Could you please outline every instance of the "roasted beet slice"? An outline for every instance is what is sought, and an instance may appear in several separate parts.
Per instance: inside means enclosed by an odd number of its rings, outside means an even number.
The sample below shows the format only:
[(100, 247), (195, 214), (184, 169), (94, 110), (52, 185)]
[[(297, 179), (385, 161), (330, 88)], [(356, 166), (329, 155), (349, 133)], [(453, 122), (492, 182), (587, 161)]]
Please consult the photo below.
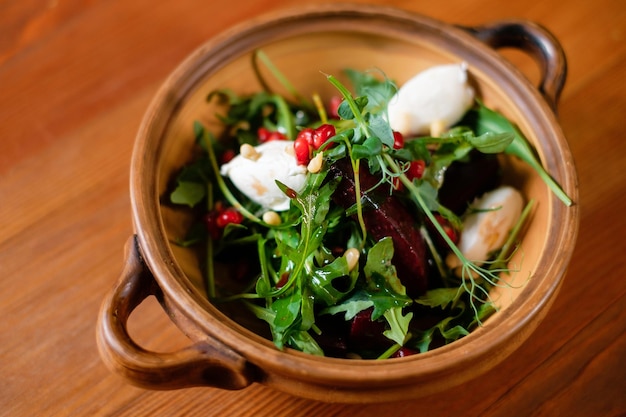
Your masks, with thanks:
[(383, 333), (386, 328), (386, 324), (385, 320), (381, 319), (373, 321), (371, 317), (374, 308), (359, 311), (351, 321), (349, 339), (350, 344), (356, 351), (367, 350), (377, 350), (384, 349), (393, 343)]
[(462, 214), (473, 200), (487, 191), (492, 189), (499, 185), (500, 179), (500, 165), (496, 156), (491, 154), (484, 154), (474, 150), (470, 155), (470, 160), (466, 162), (457, 161), (450, 165), (445, 174), (443, 185), (438, 192), (438, 197), (440, 204), (451, 210), (458, 215)]
[[(408, 296), (417, 297), (426, 291), (428, 284), (428, 263), (426, 246), (418, 227), (415, 212), (409, 209), (397, 196), (389, 193), (389, 189), (384, 184), (367, 193), (363, 193), (378, 184), (379, 178), (369, 172), (366, 166), (361, 165), (359, 174), (363, 204), (363, 219), (368, 232), (376, 241), (386, 237), (392, 237), (394, 244), (394, 255), (393, 262), (396, 268), (398, 276), (406, 288)], [(354, 177), (350, 162), (345, 158), (333, 164), (330, 170), (330, 175), (334, 177), (342, 177), (337, 189), (333, 195), (333, 201), (346, 209), (356, 203)]]
[(327, 356), (344, 358), (348, 352), (348, 342), (350, 330), (350, 323), (346, 321), (342, 315), (322, 315), (317, 317), (316, 324), (321, 331), (320, 335), (313, 332), (313, 336), (318, 344), (323, 350)]

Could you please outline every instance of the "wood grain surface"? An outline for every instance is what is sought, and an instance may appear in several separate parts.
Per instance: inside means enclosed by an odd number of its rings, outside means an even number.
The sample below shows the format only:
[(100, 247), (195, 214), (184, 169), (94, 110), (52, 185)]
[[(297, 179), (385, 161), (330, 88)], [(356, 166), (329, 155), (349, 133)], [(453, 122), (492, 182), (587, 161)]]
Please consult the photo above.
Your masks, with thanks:
[[(274, 9), (313, 2), (290, 0), (259, 1), (137, 0), (3, 0), (0, 4), (0, 280), (0, 416), (381, 416), (626, 416), (626, 141), (626, 4), (621, 0), (545, 0), (540, 2), (488, 0), (410, 1), (366, 1), (396, 6), (454, 24), (475, 25), (512, 17), (532, 20), (549, 28), (562, 43), (569, 61), (568, 79), (559, 104), (559, 119), (571, 146), (579, 172), (581, 221), (577, 247), (558, 299), (534, 335), (504, 363), (477, 380), (433, 396), (391, 404), (359, 405), (330, 404), (299, 399), (256, 385), (238, 392), (199, 388), (171, 391), (151, 391), (133, 387), (104, 367), (96, 350), (95, 323), (102, 298), (115, 282), (123, 264), (123, 246), (132, 232), (129, 190), (129, 163), (135, 134), (148, 103), (169, 72), (199, 44), (235, 24)], [(131, 317), (130, 332), (140, 345), (163, 353), (187, 345), (187, 339), (171, 324), (157, 303), (148, 299)], [(516, 52), (501, 51), (535, 82), (539, 73), (532, 60)]]

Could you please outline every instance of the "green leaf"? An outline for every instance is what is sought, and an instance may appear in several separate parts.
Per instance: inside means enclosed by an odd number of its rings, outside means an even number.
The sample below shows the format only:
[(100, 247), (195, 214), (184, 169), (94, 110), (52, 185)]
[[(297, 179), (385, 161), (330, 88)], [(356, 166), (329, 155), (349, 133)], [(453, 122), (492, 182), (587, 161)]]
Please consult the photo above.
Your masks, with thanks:
[(393, 241), (390, 237), (385, 237), (378, 242), (368, 251), (366, 263), (364, 270), (370, 288), (378, 288), (379, 284), (375, 279), (376, 276), (381, 277), (386, 285), (397, 294), (402, 295), (406, 295), (406, 289), (401, 282), (397, 275), (395, 267), (392, 263), (392, 259), (394, 254)]
[[(328, 306), (334, 305), (346, 296), (353, 289), (358, 277), (358, 270), (356, 267), (353, 271), (349, 271), (347, 262), (344, 257), (338, 257), (331, 263), (320, 268), (315, 268), (312, 272), (310, 279), (309, 286), (316, 296)], [(333, 284), (333, 280), (345, 277), (348, 284), (343, 291), (338, 290)]]
[(355, 317), (358, 313), (371, 307), (374, 305), (373, 301), (369, 298), (368, 294), (362, 291), (357, 291), (353, 296), (339, 304), (325, 308), (319, 314), (333, 314), (345, 313), (344, 317), (346, 321), (348, 321)]
[(352, 146), (352, 152), (351, 157), (355, 160), (374, 157), (380, 154), (382, 150), (382, 144), (379, 138), (373, 136), (368, 138), (361, 144), (357, 144)]
[(359, 115), (367, 105), (368, 101), (368, 98), (364, 96), (353, 98), (353, 101), (356, 107), (349, 105), (351, 104), (349, 100), (344, 100), (340, 105), (337, 111), (340, 118), (346, 120), (353, 120), (356, 116), (355, 110), (356, 112), (357, 110)]
[(440, 207), (440, 204), (437, 198), (438, 194), (438, 190), (434, 187), (433, 187), (431, 183), (427, 182), (421, 182), (418, 187), (418, 190), (427, 208), (432, 211), (438, 211)]
[(479, 152), (490, 154), (501, 153), (514, 141), (515, 136), (512, 132), (496, 133), (490, 131), (478, 136), (470, 136), (469, 141)]
[(379, 285), (377, 285), (375, 290), (369, 289), (367, 291), (373, 304), (372, 320), (375, 320), (379, 318), (388, 310), (395, 307), (406, 307), (411, 305), (412, 301), (409, 297), (400, 295), (389, 289), (382, 280), (381, 281), (377, 281)]
[(421, 181), (418, 182), (417, 191), (421, 198), (425, 208), (433, 212), (437, 212), (449, 221), (456, 227), (460, 229), (462, 225), (461, 219), (450, 210), (439, 203), (438, 196), (438, 190), (434, 188), (430, 182)]
[(201, 201), (206, 195), (206, 185), (195, 182), (179, 181), (177, 186), (170, 196), (171, 201), (176, 204), (186, 205), (193, 207)]
[(497, 311), (497, 310), (493, 303), (489, 302), (480, 304), (477, 310), (477, 314), (476, 314), (474, 319), (467, 328), (477, 325), (481, 325), (484, 320), (485, 320)]
[(418, 336), (410, 341), (410, 345), (418, 350), (422, 353), (428, 351), (435, 335), (438, 333), (442, 336), (447, 344), (469, 334), (469, 331), (460, 325), (452, 325), (451, 323), (454, 317), (447, 317), (439, 322), (431, 328), (425, 331), (419, 332)]
[(458, 288), (437, 288), (429, 290), (423, 295), (416, 299), (415, 302), (422, 305), (432, 307), (439, 307), (444, 310), (449, 304), (454, 304), (462, 293)]
[[(348, 77), (357, 96), (367, 96), (369, 100), (366, 110), (371, 113), (383, 114), (390, 99), (394, 96), (398, 89), (398, 87), (380, 71), (375, 70), (371, 71), (359, 71), (352, 69), (347, 69), (343, 71)], [(378, 73), (381, 77), (374, 76)]]
[(276, 345), (281, 348), (284, 344), (288, 330), (294, 326), (300, 317), (300, 313), (302, 300), (302, 295), (298, 292), (293, 292), (292, 294), (275, 300), (271, 305), (271, 310), (276, 314), (272, 323), (272, 330)]
[(390, 326), (390, 329), (383, 332), (385, 336), (400, 345), (404, 345), (405, 341), (406, 341), (409, 329), (409, 325), (413, 316), (413, 312), (410, 312), (405, 315), (402, 314), (402, 308), (396, 307), (388, 310), (383, 314)]
[[(377, 137), (380, 142), (389, 148), (393, 148), (394, 142), (393, 132), (389, 124), (385, 119), (382, 114), (374, 114), (370, 113), (366, 121), (369, 123), (369, 130), (373, 136)], [(382, 150), (379, 151), (379, 155)]]
[(538, 159), (535, 151), (530, 144), (517, 127), (512, 124), (505, 116), (479, 103), (477, 114), (477, 118), (476, 133), (480, 135), (489, 132), (494, 132), (498, 133), (505, 132), (509, 132), (514, 134), (514, 139), (506, 148), (505, 153), (516, 156), (527, 163), (533, 168), (552, 191), (565, 205), (571, 206), (573, 203), (570, 197), (564, 192), (560, 186), (547, 172)]
[(306, 331), (298, 331), (290, 334), (289, 339), (289, 344), (293, 347), (306, 353), (318, 356), (324, 356), (324, 352), (319, 345), (310, 334)]
[(300, 328), (303, 330), (309, 330), (314, 325), (315, 321), (315, 312), (314, 308), (315, 302), (315, 298), (310, 289), (306, 287), (302, 289), (301, 298), (302, 296), (301, 313), (301, 323)]
[(393, 247), (393, 242), (391, 238), (387, 237), (382, 239), (378, 242), (368, 251), (366, 263), (364, 269), (367, 285), (365, 289), (374, 305), (374, 309), (372, 315), (372, 320), (375, 320), (383, 315), (389, 309), (395, 307), (404, 307), (410, 305), (413, 301), (406, 294), (406, 289), (397, 276), (396, 270), (391, 261), (394, 252)]

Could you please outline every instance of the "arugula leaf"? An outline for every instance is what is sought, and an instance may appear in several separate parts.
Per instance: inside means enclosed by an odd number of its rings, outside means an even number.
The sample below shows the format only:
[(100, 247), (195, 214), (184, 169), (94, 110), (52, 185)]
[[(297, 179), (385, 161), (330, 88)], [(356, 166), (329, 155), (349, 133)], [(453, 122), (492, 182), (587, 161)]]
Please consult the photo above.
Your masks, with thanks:
[(289, 344), (295, 348), (302, 351), (302, 352), (318, 356), (324, 356), (324, 352), (317, 342), (315, 340), (308, 332), (304, 331), (298, 331), (290, 334), (289, 337)]
[(458, 288), (437, 288), (429, 290), (423, 295), (416, 299), (415, 302), (422, 305), (432, 307), (439, 307), (444, 309), (451, 304), (455, 304), (459, 297), (461, 293)]
[(320, 314), (332, 314), (345, 313), (344, 317), (346, 321), (348, 321), (355, 317), (358, 313), (373, 306), (374, 304), (367, 293), (363, 291), (357, 291), (348, 299), (340, 303), (333, 306), (330, 306), (320, 311)]
[(274, 319), (271, 324), (271, 328), (275, 343), (277, 347), (282, 348), (284, 347), (289, 331), (295, 326), (299, 324), (297, 320), (301, 317), (300, 314), (302, 302), (302, 295), (295, 291), (291, 294), (277, 299), (271, 304), (270, 308), (275, 314)]
[(505, 148), (505, 153), (516, 156), (531, 166), (559, 199), (567, 206), (571, 206), (573, 203), (571, 199), (563, 190), (560, 186), (548, 173), (539, 161), (533, 148), (517, 127), (512, 124), (509, 120), (500, 113), (488, 108), (480, 102), (476, 114), (476, 132), (480, 135), (490, 132), (494, 132), (498, 133), (507, 132), (514, 134), (514, 140)]
[(410, 312), (405, 315), (402, 314), (402, 308), (398, 307), (395, 307), (388, 310), (383, 314), (390, 326), (390, 329), (383, 332), (385, 336), (400, 345), (404, 345), (407, 339), (409, 331), (409, 325), (413, 316), (413, 312)]
[(488, 131), (479, 136), (470, 136), (469, 141), (474, 148), (483, 153), (494, 154), (503, 152), (513, 141), (515, 137), (511, 132), (498, 133)]
[(364, 289), (368, 294), (373, 303), (374, 309), (372, 313), (372, 320), (376, 320), (392, 307), (404, 307), (410, 305), (413, 301), (406, 294), (406, 289), (398, 277), (394, 266), (391, 261), (393, 254), (393, 242), (391, 238), (387, 237), (382, 239), (378, 242), (369, 250), (364, 271), (366, 282), (366, 288)]
[(439, 322), (434, 326), (427, 330), (419, 332), (415, 338), (411, 340), (410, 345), (418, 350), (422, 353), (428, 351), (432, 342), (437, 334), (442, 336), (446, 343), (449, 343), (469, 334), (469, 331), (460, 325), (451, 325), (451, 323), (454, 319), (454, 317), (447, 317)]
[[(338, 302), (351, 292), (355, 285), (359, 274), (358, 267), (349, 272), (347, 261), (344, 257), (338, 257), (331, 263), (322, 267), (314, 269), (311, 274), (311, 278), (309, 284), (310, 288), (320, 300), (330, 306)], [(345, 290), (341, 291), (333, 286), (333, 280), (346, 277), (348, 281)]]
[(400, 295), (406, 295), (406, 289), (398, 277), (396, 271), (395, 267), (392, 263), (392, 259), (394, 254), (393, 241), (391, 237), (385, 237), (375, 244), (368, 252), (366, 264), (364, 268), (364, 272), (368, 283), (368, 287), (372, 289), (379, 286), (375, 277), (382, 277), (389, 288), (391, 290)]

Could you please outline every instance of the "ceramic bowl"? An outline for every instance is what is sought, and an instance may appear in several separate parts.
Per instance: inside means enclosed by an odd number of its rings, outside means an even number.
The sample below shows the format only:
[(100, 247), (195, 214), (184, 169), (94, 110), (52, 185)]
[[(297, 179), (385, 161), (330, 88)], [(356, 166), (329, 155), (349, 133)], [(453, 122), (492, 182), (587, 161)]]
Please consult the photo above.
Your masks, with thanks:
[[(196, 50), (169, 76), (152, 101), (137, 135), (131, 169), (131, 199), (135, 233), (126, 245), (126, 265), (118, 282), (103, 303), (97, 329), (99, 350), (106, 365), (136, 385), (156, 389), (175, 389), (194, 386), (241, 389), (257, 382), (297, 396), (332, 402), (376, 402), (415, 398), (451, 388), (477, 377), (502, 362), (528, 338), (548, 312), (560, 286), (573, 250), (578, 226), (577, 177), (568, 145), (555, 116), (556, 105), (565, 79), (565, 58), (558, 41), (544, 28), (528, 21), (499, 21), (479, 27), (460, 27), (392, 8), (360, 5), (325, 5), (278, 12), (246, 22), (210, 40)], [(500, 111), (516, 123), (535, 147), (546, 170), (575, 201), (569, 208), (550, 192), (538, 176), (514, 158), (507, 163), (506, 175), (519, 186), (525, 196), (537, 202), (532, 221), (523, 238), (521, 270), (514, 275), (512, 286), (498, 295), (500, 310), (472, 334), (448, 345), (410, 357), (378, 361), (318, 357), (290, 350), (280, 351), (270, 342), (209, 302), (203, 289), (198, 258), (193, 252), (171, 243), (183, 234), (190, 215), (160, 203), (173, 174), (191, 158), (194, 119), (214, 127), (214, 109), (204, 98), (213, 89), (227, 87), (244, 94), (261, 90), (250, 65), (252, 52), (260, 47), (303, 93), (329, 94), (332, 88), (321, 73), (339, 75), (344, 68), (366, 69), (380, 68), (400, 84), (422, 69), (438, 64), (465, 61), (477, 90), (484, 103)], [(126, 321), (137, 305), (154, 294), (168, 316), (190, 338), (189, 348), (173, 353), (150, 352), (137, 345), (128, 334)], [(534, 85), (496, 50), (505, 47), (517, 48), (537, 60), (542, 75), (539, 85)]]

